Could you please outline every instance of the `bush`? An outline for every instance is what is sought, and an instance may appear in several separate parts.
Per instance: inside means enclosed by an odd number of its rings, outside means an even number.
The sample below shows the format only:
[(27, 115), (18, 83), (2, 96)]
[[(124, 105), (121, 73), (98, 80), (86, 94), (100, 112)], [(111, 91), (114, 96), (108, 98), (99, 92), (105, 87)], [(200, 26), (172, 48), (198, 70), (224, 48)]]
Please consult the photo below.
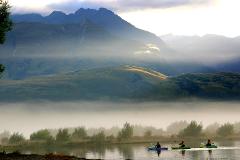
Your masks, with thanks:
[(118, 138), (119, 140), (124, 139), (129, 139), (133, 137), (133, 125), (132, 127), (129, 123), (125, 123), (124, 126), (120, 132), (119, 131)]
[(68, 129), (59, 129), (57, 134), (56, 137), (56, 141), (59, 142), (66, 142), (70, 140), (70, 136), (68, 132)]
[(86, 138), (87, 137), (87, 133), (84, 127), (80, 127), (82, 128), (76, 128), (72, 134), (71, 137), (73, 140), (77, 140)]
[(34, 133), (30, 135), (30, 140), (33, 141), (48, 141), (48, 140), (53, 138), (50, 133), (46, 128), (45, 130), (41, 130)]
[(217, 134), (220, 136), (224, 137), (225, 136), (229, 136), (234, 134), (234, 126), (231, 124), (227, 123), (219, 127), (218, 131), (217, 129)]
[(25, 140), (24, 136), (23, 135), (18, 133), (15, 133), (11, 135), (8, 141), (10, 145), (11, 144), (20, 144), (24, 142)]
[(188, 137), (196, 136), (200, 136), (202, 133), (202, 126), (201, 124), (197, 124), (197, 123), (196, 121), (192, 121), (187, 127), (180, 132), (179, 136)]

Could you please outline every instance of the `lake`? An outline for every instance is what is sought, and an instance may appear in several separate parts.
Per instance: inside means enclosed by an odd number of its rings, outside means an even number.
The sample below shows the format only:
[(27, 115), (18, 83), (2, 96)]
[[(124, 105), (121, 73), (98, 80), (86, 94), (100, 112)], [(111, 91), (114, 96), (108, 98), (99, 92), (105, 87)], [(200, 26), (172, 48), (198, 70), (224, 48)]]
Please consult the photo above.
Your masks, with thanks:
[[(162, 151), (159, 156), (156, 152), (147, 150), (147, 147), (152, 144), (128, 144), (120, 145), (96, 146), (88, 147), (84, 146), (74, 147), (49, 148), (36, 149), (21, 151), (27, 153), (35, 153), (39, 154), (54, 153), (62, 154), (71, 155), (83, 158), (83, 157), (91, 159), (101, 159), (112, 160), (117, 159), (115, 160), (122, 159), (133, 159), (140, 160), (151, 159), (156, 160), (154, 159), (173, 160), (204, 160), (202, 159), (209, 160), (240, 160), (240, 141), (230, 141), (228, 142), (215, 142), (220, 148), (211, 150), (201, 149), (193, 149), (184, 151), (180, 150), (176, 150)], [(169, 143), (167, 144), (163, 144), (161, 145), (169, 147), (177, 144)], [(197, 147), (200, 142), (195, 143), (191, 143), (191, 146)]]

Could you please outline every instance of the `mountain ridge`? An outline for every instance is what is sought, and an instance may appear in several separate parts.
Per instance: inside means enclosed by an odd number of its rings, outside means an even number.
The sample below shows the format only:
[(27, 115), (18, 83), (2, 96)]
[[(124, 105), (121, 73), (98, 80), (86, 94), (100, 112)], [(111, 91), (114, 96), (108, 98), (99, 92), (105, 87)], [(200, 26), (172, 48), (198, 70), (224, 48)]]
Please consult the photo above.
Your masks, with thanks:
[[(88, 19), (94, 23), (103, 27), (110, 31), (111, 33), (121, 37), (123, 36), (125, 37), (132, 38), (135, 40), (139, 40), (145, 43), (157, 43), (160, 47), (164, 47), (165, 49), (165, 45), (163, 41), (158, 37), (152, 33), (137, 28), (128, 22), (123, 19), (112, 11), (105, 8), (93, 9), (89, 9), (80, 8), (80, 9), (75, 12), (76, 13), (65, 14), (64, 12), (58, 11), (54, 11), (50, 14), (47, 16), (43, 16), (39, 14), (24, 14), (20, 15), (20, 14), (10, 16), (15, 23), (24, 22), (37, 22), (51, 24), (66, 24), (66, 23), (70, 24), (79, 23), (84, 19)], [(50, 17), (54, 16), (54, 19)], [(34, 17), (38, 17), (35, 20)]]
[[(1, 80), (0, 86), (1, 102), (42, 100), (45, 101), (87, 101), (92, 100), (115, 101), (167, 101), (187, 99), (223, 100), (240, 100), (240, 74), (234, 73), (210, 73), (206, 74), (202, 73), (188, 74), (183, 74), (179, 76), (168, 77), (158, 72), (145, 68), (133, 66), (123, 66), (119, 67), (110, 67), (93, 69), (83, 70), (55, 75), (40, 77), (36, 77), (23, 80)], [(164, 76), (164, 78), (159, 78), (156, 74)], [(141, 72), (131, 69), (141, 69)]]

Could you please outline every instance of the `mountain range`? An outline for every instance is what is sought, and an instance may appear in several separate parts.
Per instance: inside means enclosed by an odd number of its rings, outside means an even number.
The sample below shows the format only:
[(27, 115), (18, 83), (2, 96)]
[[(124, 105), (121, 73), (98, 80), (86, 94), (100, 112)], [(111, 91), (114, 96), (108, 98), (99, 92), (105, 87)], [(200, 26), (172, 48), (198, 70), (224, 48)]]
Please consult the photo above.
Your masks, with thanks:
[(233, 38), (217, 35), (212, 34), (208, 34), (203, 36), (178, 36), (170, 34), (162, 36), (161, 35), (161, 39), (163, 39), (166, 44), (173, 49), (179, 52), (179, 54), (184, 55), (186, 59), (191, 59), (197, 61), (204, 61), (210, 63), (219, 63), (221, 64), (227, 62), (232, 62), (230, 61), (236, 62), (236, 60), (240, 60), (240, 38), (238, 37)]
[(186, 73), (199, 73), (236, 72), (240, 72), (239, 47), (239, 38), (230, 38), (214, 35), (210, 35), (202, 37), (190, 37), (167, 35), (159, 37), (149, 32), (137, 28), (110, 10), (103, 8), (97, 10), (93, 9), (85, 9), (81, 8), (74, 13), (66, 14), (60, 11), (55, 11), (47, 16), (43, 16), (39, 14), (19, 14), (11, 15), (14, 25), (13, 30), (8, 33), (6, 43), (0, 46), (0, 62), (6, 66), (6, 71), (3, 76), (4, 79), (23, 79), (35, 76), (42, 76), (63, 73), (85, 69), (89, 69), (109, 67), (115, 67), (125, 65), (134, 65), (149, 68), (170, 76), (174, 76)]

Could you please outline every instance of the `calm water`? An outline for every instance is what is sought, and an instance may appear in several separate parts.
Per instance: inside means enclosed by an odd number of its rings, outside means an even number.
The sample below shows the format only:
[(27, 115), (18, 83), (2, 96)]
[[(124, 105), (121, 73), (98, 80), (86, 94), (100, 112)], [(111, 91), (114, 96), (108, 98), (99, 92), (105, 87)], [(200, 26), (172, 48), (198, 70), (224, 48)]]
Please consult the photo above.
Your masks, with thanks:
[[(158, 158), (158, 153), (145, 149), (151, 144), (136, 144), (105, 146), (80, 147), (64, 148), (52, 148), (46, 149), (34, 150), (22, 151), (28, 153), (34, 153), (43, 154), (51, 152), (72, 155), (79, 157), (83, 157), (91, 159), (99, 159), (97, 158), (104, 159), (112, 160), (125, 159), (131, 159), (142, 160), (151, 159), (156, 160), (160, 159), (165, 160), (219, 160), (240, 160), (240, 141), (220, 142), (215, 143), (220, 147), (211, 151), (205, 150), (197, 149), (182, 151), (162, 151)], [(164, 146), (171, 146), (175, 144), (161, 144)], [(190, 144), (194, 146), (198, 144), (196, 144)]]

